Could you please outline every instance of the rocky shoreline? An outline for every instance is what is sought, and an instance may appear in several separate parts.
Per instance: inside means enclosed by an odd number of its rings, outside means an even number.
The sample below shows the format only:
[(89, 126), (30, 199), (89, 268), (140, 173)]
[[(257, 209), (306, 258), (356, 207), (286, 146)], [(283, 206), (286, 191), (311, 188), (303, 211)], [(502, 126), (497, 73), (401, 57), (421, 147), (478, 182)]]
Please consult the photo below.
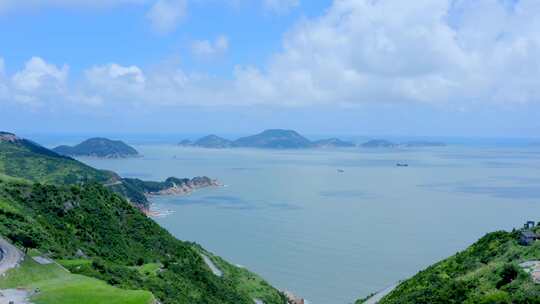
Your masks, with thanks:
[(172, 213), (172, 211), (165, 211), (151, 210), (151, 197), (160, 196), (169, 196), (174, 195), (178, 196), (183, 195), (188, 195), (195, 191), (199, 189), (213, 187), (221, 187), (224, 185), (216, 179), (212, 179), (206, 176), (202, 176), (200, 177), (195, 177), (191, 179), (176, 179), (170, 178), (166, 181), (171, 184), (169, 187), (155, 191), (151, 191), (145, 192), (145, 196), (149, 199), (150, 203), (148, 207), (140, 209), (141, 211), (150, 217), (158, 217), (165, 216)]
[(179, 182), (171, 181), (171, 186), (165, 189), (160, 190), (155, 192), (148, 192), (147, 195), (150, 196), (175, 195), (186, 195), (191, 193), (195, 190), (203, 188), (213, 187), (217, 187), (224, 186), (216, 179), (212, 179), (203, 175), (202, 177), (195, 177), (191, 179), (184, 179)]

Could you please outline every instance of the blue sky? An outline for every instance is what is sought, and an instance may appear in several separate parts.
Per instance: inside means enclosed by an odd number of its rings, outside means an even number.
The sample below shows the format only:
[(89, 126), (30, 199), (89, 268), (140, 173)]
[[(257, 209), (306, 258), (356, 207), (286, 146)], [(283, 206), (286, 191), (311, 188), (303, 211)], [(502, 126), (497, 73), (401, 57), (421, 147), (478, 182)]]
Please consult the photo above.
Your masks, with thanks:
[(3, 114), (0, 129), (25, 133), (159, 133), (248, 133), (267, 128), (294, 128), (309, 134), (525, 137), (538, 137), (540, 126), (540, 25), (540, 4), (532, 0), (422, 0), (416, 1), (324, 0), (96, 0), (0, 0), (0, 110)]

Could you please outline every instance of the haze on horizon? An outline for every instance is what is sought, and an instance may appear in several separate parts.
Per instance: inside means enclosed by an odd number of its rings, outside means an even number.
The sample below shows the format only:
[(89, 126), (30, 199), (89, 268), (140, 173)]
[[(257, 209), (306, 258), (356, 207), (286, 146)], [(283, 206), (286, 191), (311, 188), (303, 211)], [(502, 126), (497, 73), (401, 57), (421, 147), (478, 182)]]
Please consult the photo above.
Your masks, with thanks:
[(305, 134), (339, 134), (433, 136), (538, 137), (540, 126), (540, 3), (535, 0), (422, 0), (418, 1), (324, 0), (114, 0), (108, 1), (68, 0), (0, 0), (0, 129), (20, 133), (253, 133), (269, 128), (291, 128)]

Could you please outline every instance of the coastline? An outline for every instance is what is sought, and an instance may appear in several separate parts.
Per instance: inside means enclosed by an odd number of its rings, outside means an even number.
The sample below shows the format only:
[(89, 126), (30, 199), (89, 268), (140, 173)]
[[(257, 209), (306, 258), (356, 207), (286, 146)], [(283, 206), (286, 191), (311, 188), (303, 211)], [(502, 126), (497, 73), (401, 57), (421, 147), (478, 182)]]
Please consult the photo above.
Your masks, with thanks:
[(179, 185), (174, 184), (172, 187), (156, 192), (145, 193), (145, 195), (149, 201), (149, 206), (146, 208), (141, 208), (141, 211), (147, 216), (151, 218), (156, 218), (165, 217), (174, 213), (174, 210), (163, 210), (152, 208), (155, 204), (151, 199), (152, 197), (167, 196), (187, 196), (191, 194), (195, 191), (200, 189), (209, 188), (213, 188), (224, 187), (225, 185), (221, 183), (216, 179), (204, 178), (194, 178), (187, 183)]

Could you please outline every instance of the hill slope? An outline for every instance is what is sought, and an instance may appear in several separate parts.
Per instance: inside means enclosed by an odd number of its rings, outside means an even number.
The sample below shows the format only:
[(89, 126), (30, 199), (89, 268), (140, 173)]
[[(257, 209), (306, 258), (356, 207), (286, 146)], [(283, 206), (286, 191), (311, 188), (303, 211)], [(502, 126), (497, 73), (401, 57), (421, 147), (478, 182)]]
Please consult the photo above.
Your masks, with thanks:
[(114, 172), (96, 169), (76, 160), (47, 149), (31, 141), (20, 138), (13, 134), (5, 132), (0, 132), (0, 176), (20, 178), (35, 182), (59, 185), (77, 185), (96, 182), (106, 186), (115, 192), (120, 194), (141, 209), (147, 209), (150, 203), (145, 195), (151, 193), (157, 188), (164, 193), (168, 190), (172, 193), (184, 193), (197, 188), (215, 185), (215, 181), (205, 177), (197, 177), (192, 179), (171, 177), (164, 181), (158, 182), (122, 178)]
[[(267, 304), (285, 302), (281, 294), (261, 280), (256, 285), (246, 285), (244, 276), (237, 277), (225, 268), (223, 277), (215, 277), (202, 258), (197, 245), (177, 240), (153, 221), (145, 216), (121, 197), (98, 184), (88, 184), (80, 186), (60, 186), (4, 181), (0, 181), (0, 234), (4, 235), (15, 243), (38, 248), (42, 252), (49, 252), (51, 257), (68, 261), (65, 265), (73, 272), (103, 280), (114, 286), (125, 289), (140, 289), (150, 291), (163, 303), (253, 303), (253, 296), (261, 297)], [(155, 273), (147, 275), (140, 272), (138, 268), (145, 265), (158, 265)], [(228, 267), (237, 268), (227, 263)]]
[(62, 184), (78, 184), (87, 182), (112, 183), (120, 179), (117, 175), (111, 172), (95, 169), (66, 156), (63, 156), (45, 148), (31, 141), (17, 137), (13, 134), (5, 132), (0, 132), (0, 173), (6, 175), (14, 177), (23, 178), (32, 181), (37, 181), (45, 183)]
[(18, 268), (12, 269), (4, 276), (0, 277), (0, 289), (23, 289), (27, 291), (31, 291), (39, 289), (39, 293), (33, 295), (29, 294), (31, 302), (42, 304), (96, 304), (100, 303), (115, 304), (155, 304), (154, 296), (149, 291), (133, 290), (127, 290), (110, 286), (104, 282), (96, 279), (80, 275), (70, 273), (55, 263), (45, 264), (40, 264), (36, 262), (31, 258), (27, 256)]
[(138, 156), (139, 154), (137, 150), (121, 141), (117, 140), (112, 140), (105, 138), (90, 138), (75, 146), (67, 146), (65, 145), (54, 148), (53, 151), (63, 155), (74, 156), (87, 156), (107, 158), (120, 158)]
[[(519, 264), (526, 261), (540, 259), (540, 242), (536, 241), (532, 246), (524, 246), (518, 245), (519, 232), (508, 232), (500, 231), (488, 234), (465, 250), (457, 254), (431, 266), (405, 281), (379, 302), (380, 304), (415, 303), (421, 304), (454, 303), (476, 303), (511, 304), (540, 303), (540, 285), (534, 283), (530, 275), (521, 268)], [(363, 303), (359, 299), (358, 303)]]

